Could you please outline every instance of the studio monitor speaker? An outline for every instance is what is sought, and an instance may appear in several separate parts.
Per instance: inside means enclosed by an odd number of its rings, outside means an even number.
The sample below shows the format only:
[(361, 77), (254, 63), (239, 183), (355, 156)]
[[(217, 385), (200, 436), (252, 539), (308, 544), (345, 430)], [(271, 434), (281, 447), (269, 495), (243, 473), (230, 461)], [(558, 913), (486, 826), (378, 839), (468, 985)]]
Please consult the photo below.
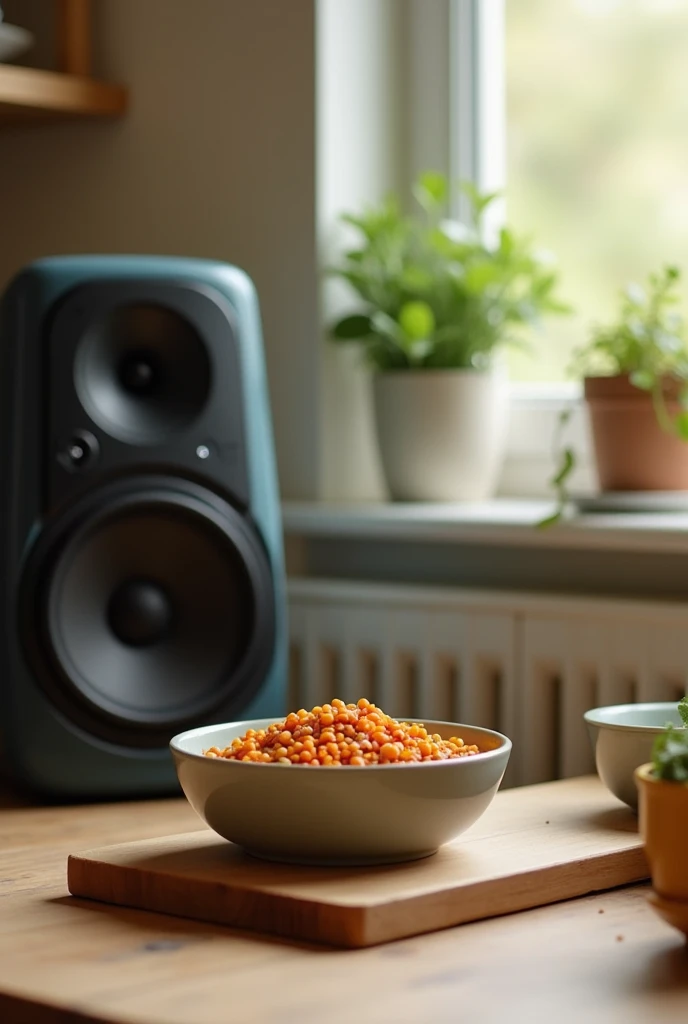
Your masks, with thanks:
[(177, 786), (167, 744), (173, 733), (205, 723), (278, 716), (284, 712), (286, 659), (283, 562), (279, 508), (258, 305), (251, 281), (239, 269), (214, 262), (165, 258), (57, 257), (32, 264), (10, 284), (0, 308), (0, 748), (11, 774), (34, 789), (64, 798), (118, 797), (171, 791)]

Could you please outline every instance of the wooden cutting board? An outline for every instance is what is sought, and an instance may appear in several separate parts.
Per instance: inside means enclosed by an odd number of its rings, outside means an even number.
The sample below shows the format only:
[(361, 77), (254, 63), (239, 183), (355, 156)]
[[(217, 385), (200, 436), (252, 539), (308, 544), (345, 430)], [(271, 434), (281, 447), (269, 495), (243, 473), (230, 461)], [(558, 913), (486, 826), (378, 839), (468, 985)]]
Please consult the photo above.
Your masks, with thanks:
[(208, 830), (106, 847), (68, 857), (68, 888), (73, 895), (131, 907), (347, 947), (363, 947), (533, 907), (641, 881), (649, 874), (634, 815), (611, 796), (596, 777), (585, 777), (500, 792), (481, 820), (469, 832), (427, 859), (406, 864), (371, 868), (320, 868), (279, 865), (255, 860)]

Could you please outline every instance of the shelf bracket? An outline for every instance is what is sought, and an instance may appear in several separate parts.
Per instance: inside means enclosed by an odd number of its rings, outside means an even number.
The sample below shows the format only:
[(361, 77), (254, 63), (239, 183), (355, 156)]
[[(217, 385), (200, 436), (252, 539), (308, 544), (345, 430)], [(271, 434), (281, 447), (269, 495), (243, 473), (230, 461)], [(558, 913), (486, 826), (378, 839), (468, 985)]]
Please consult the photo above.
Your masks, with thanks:
[(58, 69), (65, 73), (82, 77), (90, 77), (92, 68), (91, 4), (89, 0), (58, 0), (57, 25)]

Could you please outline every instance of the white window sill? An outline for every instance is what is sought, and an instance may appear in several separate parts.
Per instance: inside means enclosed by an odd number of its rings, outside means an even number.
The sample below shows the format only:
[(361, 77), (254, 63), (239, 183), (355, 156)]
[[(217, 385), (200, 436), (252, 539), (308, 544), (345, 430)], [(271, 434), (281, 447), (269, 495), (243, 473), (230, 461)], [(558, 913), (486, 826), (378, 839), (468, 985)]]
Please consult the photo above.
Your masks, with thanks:
[(487, 503), (454, 505), (427, 503), (363, 503), (285, 502), (282, 507), (284, 532), (287, 538), (337, 538), (396, 541), (414, 541), (559, 549), (578, 549), (656, 553), (688, 554), (688, 513), (637, 513), (581, 515), (547, 529), (538, 529), (536, 524), (553, 511), (553, 502), (544, 500), (498, 499)]

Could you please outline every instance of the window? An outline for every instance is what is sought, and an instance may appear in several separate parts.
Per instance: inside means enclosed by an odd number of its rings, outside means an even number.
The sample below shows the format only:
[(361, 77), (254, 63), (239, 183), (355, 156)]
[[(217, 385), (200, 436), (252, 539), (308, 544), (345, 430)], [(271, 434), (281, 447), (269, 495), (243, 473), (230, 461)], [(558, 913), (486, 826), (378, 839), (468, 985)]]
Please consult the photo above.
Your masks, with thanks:
[[(572, 349), (584, 341), (591, 324), (614, 316), (619, 289), (629, 280), (640, 280), (669, 261), (688, 269), (688, 0), (503, 0), (507, 215), (514, 228), (531, 233), (557, 255), (562, 275), (562, 292), (575, 309), (573, 317), (549, 320), (530, 355), (512, 354), (511, 378), (522, 381), (563, 381)], [(476, 28), (498, 31), (501, 25), (482, 21)], [(477, 135), (495, 130), (487, 122), (476, 125)], [(500, 79), (501, 69), (493, 66), (491, 77)]]
[(630, 280), (640, 280), (666, 262), (682, 266), (688, 302), (688, 0), (432, 0), (448, 4), (450, 48), (449, 170), (453, 179), (469, 177), (485, 189), (505, 187), (507, 200), (502, 212), (515, 229), (531, 234), (558, 258), (564, 296), (576, 311), (571, 317), (549, 319), (527, 354), (509, 354), (513, 396), (511, 442), (501, 490), (508, 494), (543, 494), (553, 467), (552, 451), (558, 414), (565, 403), (575, 411), (569, 434), (579, 453), (579, 470), (572, 484), (580, 489), (595, 486), (585, 415), (577, 400), (581, 386), (566, 376), (572, 349), (587, 340), (590, 326), (615, 315), (619, 291)]
[[(586, 341), (590, 326), (615, 314), (619, 290), (631, 279), (640, 280), (667, 261), (688, 267), (688, 0), (329, 0), (319, 0), (319, 7), (349, 25), (333, 24), (330, 46), (340, 54), (336, 70), (331, 58), (320, 63), (337, 87), (339, 99), (322, 119), (337, 143), (335, 152), (322, 147), (331, 171), (324, 194), (328, 213), (376, 200), (387, 187), (402, 192), (419, 171), (434, 168), (456, 179), (473, 179), (482, 189), (506, 189), (502, 211), (517, 230), (530, 233), (559, 259), (563, 294), (577, 311), (570, 318), (550, 318), (534, 339), (530, 355), (510, 354), (513, 395), (509, 453), (502, 489), (509, 494), (544, 493), (554, 466), (553, 449), (559, 411), (566, 402), (575, 410), (569, 433), (583, 464), (592, 472), (585, 413), (579, 407), (580, 386), (566, 376), (572, 348)], [(593, 486), (591, 476), (576, 486)]]

